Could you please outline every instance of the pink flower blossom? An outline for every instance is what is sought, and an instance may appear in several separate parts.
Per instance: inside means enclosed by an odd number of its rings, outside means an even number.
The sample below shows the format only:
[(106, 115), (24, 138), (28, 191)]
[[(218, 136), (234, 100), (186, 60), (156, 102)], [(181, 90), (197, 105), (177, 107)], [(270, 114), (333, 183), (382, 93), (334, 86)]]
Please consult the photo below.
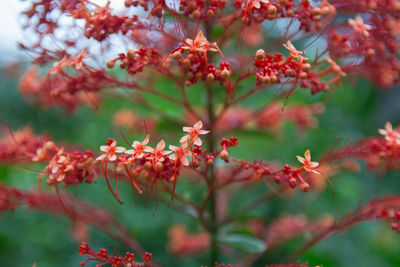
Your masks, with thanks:
[(186, 132), (188, 132), (188, 134), (184, 136), (180, 139), (180, 143), (184, 143), (189, 141), (190, 140), (191, 140), (190, 144), (194, 144), (198, 146), (200, 146), (202, 145), (202, 141), (199, 137), (199, 135), (203, 135), (208, 133), (210, 132), (206, 130), (202, 130), (200, 129), (204, 126), (203, 125), (201, 121), (196, 122), (193, 127), (183, 127), (183, 131)]
[(115, 140), (110, 138), (107, 142), (107, 145), (100, 146), (100, 150), (104, 152), (106, 152), (106, 154), (103, 154), (96, 158), (96, 160), (100, 160), (102, 161), (106, 158), (110, 161), (115, 161), (117, 158), (116, 153), (121, 153), (125, 151), (125, 148), (123, 147), (116, 147), (116, 142)]
[(145, 136), (147, 137), (142, 141), (144, 142), (134, 141), (131, 147), (134, 149), (127, 150), (123, 153), (132, 155), (136, 158), (142, 158), (144, 155), (143, 151), (144, 152), (150, 152), (154, 149), (146, 145), (149, 141), (149, 136)]
[(310, 150), (307, 150), (304, 155), (304, 158), (300, 156), (297, 156), (298, 161), (304, 165), (303, 167), (305, 171), (312, 172), (317, 174), (321, 174), (322, 173), (315, 169), (320, 165), (318, 162), (312, 162), (311, 159)]
[(188, 166), (189, 164), (189, 160), (188, 162), (187, 156), (191, 156), (191, 151), (187, 150), (188, 144), (187, 142), (183, 142), (180, 147), (178, 147), (171, 145), (169, 147), (170, 150), (176, 154), (174, 154), (169, 156), (170, 159), (174, 161), (178, 161), (179, 160), (184, 166)]

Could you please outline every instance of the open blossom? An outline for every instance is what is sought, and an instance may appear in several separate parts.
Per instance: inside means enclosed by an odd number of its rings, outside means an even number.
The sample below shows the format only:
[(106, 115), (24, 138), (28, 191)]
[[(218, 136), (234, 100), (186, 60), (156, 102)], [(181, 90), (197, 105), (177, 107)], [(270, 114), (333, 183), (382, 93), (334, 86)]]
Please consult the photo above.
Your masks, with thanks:
[(304, 158), (300, 156), (297, 156), (298, 161), (304, 165), (303, 167), (305, 171), (312, 172), (318, 174), (322, 174), (317, 170), (315, 169), (320, 165), (318, 164), (320, 163), (311, 161), (311, 159), (310, 150), (307, 150), (304, 155)]
[(291, 42), (292, 41), (288, 41), (287, 44), (283, 44), (283, 45), (286, 49), (290, 51), (290, 54), (292, 58), (296, 58), (300, 64), (307, 60), (309, 58), (304, 57), (304, 52), (302, 51), (298, 51)]
[(370, 36), (369, 35), (369, 32), (367, 32), (373, 28), (369, 25), (365, 24), (361, 17), (358, 15), (354, 18), (356, 19), (348, 19), (348, 21), (349, 25), (353, 27), (354, 31), (363, 35), (366, 37)]
[(202, 130), (200, 129), (204, 126), (203, 125), (201, 121), (196, 122), (193, 127), (183, 127), (183, 131), (186, 132), (188, 132), (188, 134), (184, 136), (180, 139), (180, 143), (184, 143), (190, 140), (191, 140), (191, 144), (196, 144), (194, 145), (201, 146), (202, 144), (202, 142), (200, 138), (199, 139), (199, 135), (203, 135), (208, 133), (210, 132), (206, 130)]
[(96, 160), (103, 160), (107, 158), (110, 161), (115, 161), (117, 157), (116, 156), (115, 154), (117, 153), (121, 153), (125, 151), (125, 148), (123, 147), (117, 147), (116, 144), (116, 140), (109, 138), (105, 146), (100, 146), (100, 150), (104, 152), (106, 152), (106, 154), (103, 154), (96, 158)]
[(148, 152), (152, 151), (152, 148), (148, 146), (146, 146), (149, 141), (149, 136), (145, 136), (147, 137), (142, 141), (144, 142), (135, 141), (133, 142), (132, 147), (134, 149), (127, 150), (123, 153), (133, 155), (137, 158), (142, 158), (144, 155), (143, 151), (144, 152)]
[(379, 134), (383, 135), (386, 141), (391, 144), (400, 145), (400, 132), (393, 130), (392, 126), (390, 122), (387, 122), (385, 125), (385, 129), (380, 129), (378, 130)]
[(214, 41), (214, 43), (210, 43), (206, 38), (202, 32), (203, 31), (199, 31), (196, 36), (194, 40), (188, 38), (185, 40), (186, 46), (182, 46), (182, 49), (189, 50), (195, 50), (197, 49), (204, 53), (206, 53), (208, 51), (218, 52), (217, 45)]
[(49, 182), (55, 181), (62, 182), (68, 172), (74, 169), (74, 168), (70, 161), (70, 156), (65, 153), (63, 148), (61, 148), (49, 163), (46, 169), (49, 171)]
[(187, 149), (188, 145), (187, 142), (183, 142), (180, 147), (178, 147), (171, 145), (169, 147), (170, 150), (176, 154), (174, 154), (170, 155), (169, 158), (174, 161), (178, 161), (179, 160), (184, 166), (188, 166), (189, 164), (189, 160), (188, 162), (187, 156), (191, 156), (192, 152), (188, 150)]
[(173, 151), (166, 151), (164, 150), (165, 146), (165, 141), (163, 140), (161, 140), (157, 145), (155, 149), (151, 148), (147, 151), (151, 153), (152, 153), (153, 156), (151, 158), (156, 162), (160, 162), (164, 161), (164, 156), (168, 155)]

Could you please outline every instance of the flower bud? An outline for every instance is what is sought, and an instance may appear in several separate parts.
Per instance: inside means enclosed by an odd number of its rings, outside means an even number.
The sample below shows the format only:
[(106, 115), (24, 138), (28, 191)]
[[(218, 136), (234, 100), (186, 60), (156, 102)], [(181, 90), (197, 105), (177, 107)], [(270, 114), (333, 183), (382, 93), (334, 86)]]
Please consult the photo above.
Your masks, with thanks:
[(317, 7), (314, 7), (311, 12), (312, 14), (312, 15), (316, 16), (317, 15), (321, 15), (321, 9)]
[(230, 75), (230, 71), (226, 69), (225, 69), (221, 71), (221, 77), (224, 79), (229, 79)]
[(265, 58), (265, 51), (262, 49), (260, 49), (256, 51), (256, 58), (259, 60), (261, 60)]
[(135, 51), (133, 49), (129, 49), (127, 52), (127, 56), (129, 59), (133, 59), (135, 55)]
[(208, 9), (207, 11), (207, 15), (210, 17), (214, 16), (215, 12), (211, 9)]
[(224, 149), (224, 150), (221, 151), (219, 155), (220, 155), (220, 158), (227, 162), (228, 160), (229, 162), (229, 153), (228, 151)]
[(182, 62), (182, 66), (185, 68), (189, 68), (191, 64), (191, 61), (190, 60), (186, 58), (186, 60), (185, 58)]
[(272, 83), (277, 83), (278, 82), (278, 78), (274, 75), (271, 75), (270, 78)]
[(144, 164), (144, 168), (149, 171), (152, 169), (152, 165), (151, 162), (148, 161)]
[(201, 15), (201, 13), (197, 8), (192, 14), (194, 19), (199, 19)]
[(274, 5), (270, 5), (267, 10), (268, 15), (274, 15), (276, 13), (277, 9)]
[(176, 51), (172, 54), (172, 58), (176, 60), (179, 60), (182, 56), (181, 52), (177, 51)]
[(210, 83), (214, 82), (215, 77), (214, 76), (212, 73), (209, 73), (207, 76), (207, 82)]
[(310, 188), (309, 184), (305, 182), (302, 182), (300, 185), (300, 190), (303, 192), (308, 192)]
[(271, 78), (270, 77), (266, 75), (267, 76), (261, 76), (261, 82), (263, 83), (267, 83), (271, 82)]
[(307, 73), (302, 71), (302, 72), (299, 73), (299, 78), (302, 79), (306, 79), (307, 77)]
[(109, 60), (106, 64), (107, 68), (113, 68), (115, 64), (115, 61), (113, 60)]
[(157, 162), (155, 165), (155, 169), (158, 173), (159, 172), (163, 169), (163, 165), (162, 162)]
[(55, 142), (49, 141), (47, 141), (44, 146), (45, 149), (48, 150), (54, 150), (56, 147), (57, 146), (53, 143)]
[(308, 72), (311, 68), (311, 65), (308, 63), (306, 63), (302, 65), (302, 69), (304, 72)]
[(186, 82), (185, 80), (185, 85), (186, 87), (190, 87), (192, 84), (188, 79)]

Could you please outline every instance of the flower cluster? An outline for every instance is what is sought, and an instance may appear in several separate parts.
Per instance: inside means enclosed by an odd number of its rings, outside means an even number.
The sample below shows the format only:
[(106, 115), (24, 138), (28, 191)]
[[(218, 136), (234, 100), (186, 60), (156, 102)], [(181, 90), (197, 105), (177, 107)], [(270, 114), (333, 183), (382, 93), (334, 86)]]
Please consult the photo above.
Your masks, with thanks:
[(391, 169), (398, 170), (400, 167), (399, 161), (400, 157), (400, 128), (393, 129), (391, 123), (387, 122), (385, 125), (385, 129), (380, 129), (378, 133), (382, 135), (382, 137), (378, 137), (368, 138), (360, 141), (358, 145), (361, 148), (355, 152), (356, 154), (367, 162), (369, 168), (377, 170), (382, 169), (386, 170)]
[(154, 185), (159, 179), (174, 183), (174, 188), (181, 169), (183, 166), (189, 166), (190, 163), (187, 157), (192, 156), (191, 162), (194, 167), (198, 166), (198, 160), (200, 156), (204, 158), (206, 157), (202, 150), (202, 142), (199, 136), (210, 132), (202, 129), (202, 122), (198, 121), (193, 127), (183, 127), (183, 131), (188, 133), (180, 139), (180, 146), (169, 145), (169, 150), (164, 150), (166, 145), (164, 140), (160, 141), (155, 148), (146, 145), (150, 142), (148, 135), (142, 142), (134, 141), (131, 146), (131, 149), (127, 150), (123, 147), (117, 147), (115, 139), (109, 139), (104, 147), (102, 145), (99, 149), (105, 153), (96, 158), (101, 162), (101, 166), (107, 182), (108, 187), (113, 194), (115, 198), (119, 200), (119, 195), (113, 191), (107, 177), (108, 173), (107, 168), (109, 162), (114, 162), (116, 171), (124, 171), (131, 181), (133, 190), (142, 193), (142, 189), (138, 185), (135, 179), (142, 173), (146, 176), (149, 183)]
[(162, 56), (154, 49), (146, 47), (141, 47), (138, 51), (131, 50), (133, 49), (128, 50), (126, 54), (122, 53), (116, 58), (111, 60), (107, 62), (107, 66), (110, 68), (114, 67), (116, 61), (121, 61), (120, 65), (119, 65), (122, 69), (126, 69), (127, 72), (132, 75), (143, 71), (144, 66), (150, 65), (156, 68), (162, 64), (163, 60)]
[(118, 255), (114, 256), (109, 255), (106, 249), (101, 249), (97, 252), (91, 249), (86, 242), (82, 242), (78, 250), (80, 255), (86, 255), (87, 259), (79, 264), (83, 266), (89, 261), (98, 261), (104, 263), (95, 266), (101, 266), (107, 264), (111, 264), (112, 267), (150, 267), (154, 265), (151, 262), (152, 258), (152, 254), (147, 252), (143, 255), (143, 262), (135, 262), (135, 254), (127, 251), (124, 257), (120, 256), (115, 252)]
[[(375, 83), (385, 88), (389, 88), (399, 81), (400, 65), (398, 58), (399, 44), (398, 39), (400, 36), (399, 25), (400, 25), (398, 12), (400, 8), (398, 1), (387, 0), (381, 1), (362, 0), (362, 1), (352, 0), (343, 5), (338, 5), (338, 12), (346, 12), (350, 14), (357, 14), (354, 19), (350, 18), (347, 24), (340, 24), (328, 30), (329, 34), (328, 46), (331, 55), (336, 58), (358, 58), (357, 63), (346, 67), (351, 71), (359, 72), (367, 75), (373, 79)], [(333, 3), (341, 1), (334, 0)]]
[[(207, 40), (202, 31), (199, 31), (194, 39), (186, 39), (180, 37), (182, 44), (180, 45), (171, 52), (171, 57), (179, 62), (183, 74), (190, 75), (189, 79), (184, 83), (188, 86), (195, 84), (199, 79), (211, 83), (215, 81), (226, 82), (227, 85), (230, 85), (230, 77), (231, 73), (229, 63), (224, 58), (221, 51), (215, 42), (212, 43)], [(222, 57), (222, 61), (218, 67), (208, 61), (207, 53), (208, 51), (213, 52), (219, 52)]]
[(332, 18), (335, 14), (335, 8), (326, 1), (320, 1), (322, 2), (320, 6), (315, 6), (311, 4), (311, 1), (307, 0), (298, 1), (290, 0), (254, 0), (250, 1), (234, 0), (233, 5), (236, 9), (241, 9), (242, 23), (248, 25), (253, 21), (257, 23), (261, 23), (265, 20), (273, 20), (281, 18), (294, 18), (300, 22), (299, 29), (308, 32), (318, 30), (320, 30), (325, 23), (323, 22), (323, 18)]
[(199, 19), (203, 20), (207, 22), (209, 21), (211, 17), (218, 13), (221, 13), (224, 8), (225, 8), (226, 2), (225, 0), (213, 0), (209, 1), (199, 0), (180, 0), (179, 3), (179, 11), (182, 11), (185, 16), (191, 16), (195, 19)]

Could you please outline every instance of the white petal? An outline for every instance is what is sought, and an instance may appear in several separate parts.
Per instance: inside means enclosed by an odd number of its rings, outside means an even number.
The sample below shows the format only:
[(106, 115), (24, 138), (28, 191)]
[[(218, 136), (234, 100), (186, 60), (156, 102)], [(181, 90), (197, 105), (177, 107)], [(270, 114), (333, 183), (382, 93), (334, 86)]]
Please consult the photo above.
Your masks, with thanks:
[(101, 147), (100, 145), (100, 150), (104, 152), (108, 152), (108, 150), (109, 146), (102, 145)]
[(192, 131), (193, 128), (191, 127), (183, 127), (183, 131), (185, 132), (189, 132)]
[(194, 128), (197, 130), (201, 129), (203, 126), (203, 125), (202, 121), (198, 121), (193, 127)]
[(202, 145), (202, 140), (200, 138), (196, 138), (194, 142), (195, 145), (200, 146)]
[(117, 157), (115, 156), (117, 155), (114, 155), (108, 158), (110, 161), (115, 161)]
[(116, 152), (117, 153), (121, 153), (125, 151), (126, 149), (123, 147), (116, 147), (115, 153)]

